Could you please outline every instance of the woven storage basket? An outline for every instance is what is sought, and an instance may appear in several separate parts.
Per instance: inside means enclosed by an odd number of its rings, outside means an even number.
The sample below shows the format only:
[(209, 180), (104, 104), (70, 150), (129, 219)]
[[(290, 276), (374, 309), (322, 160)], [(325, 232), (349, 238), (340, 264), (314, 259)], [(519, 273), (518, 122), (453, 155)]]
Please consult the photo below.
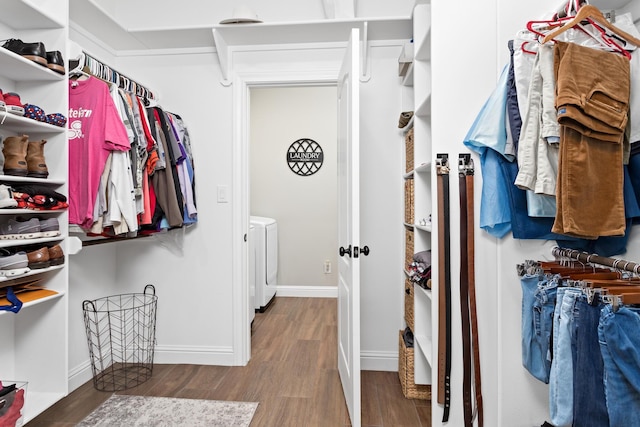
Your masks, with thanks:
[(414, 179), (407, 179), (404, 181), (405, 191), (405, 222), (409, 224), (414, 224)]
[(405, 140), (406, 156), (405, 154), (406, 162), (406, 172), (408, 173), (414, 169), (414, 131), (412, 127), (405, 135)]
[(414, 328), (414, 287), (412, 283), (409, 279), (405, 279), (405, 283), (404, 310), (404, 317), (407, 325), (413, 332)]
[(402, 390), (405, 397), (409, 399), (431, 400), (431, 385), (416, 385), (414, 381), (414, 348), (407, 348), (404, 342), (402, 329), (400, 330), (399, 337), (399, 367), (398, 372)]
[(413, 229), (409, 227), (405, 227), (405, 269), (409, 270), (408, 269), (413, 261), (414, 249), (414, 233)]

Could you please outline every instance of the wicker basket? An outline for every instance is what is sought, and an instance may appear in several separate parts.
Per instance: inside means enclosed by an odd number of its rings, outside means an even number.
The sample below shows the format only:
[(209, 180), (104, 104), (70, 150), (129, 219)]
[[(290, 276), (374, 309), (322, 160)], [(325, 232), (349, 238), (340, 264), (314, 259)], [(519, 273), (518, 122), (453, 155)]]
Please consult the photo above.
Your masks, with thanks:
[(405, 156), (406, 160), (406, 171), (407, 173), (411, 172), (414, 168), (414, 131), (412, 127), (405, 135), (405, 146), (406, 152)]
[(405, 283), (404, 310), (404, 317), (407, 325), (413, 332), (414, 328), (414, 287), (412, 283), (409, 279), (405, 279)]
[(402, 390), (405, 397), (409, 399), (431, 400), (431, 385), (416, 385), (414, 381), (414, 349), (406, 347), (403, 337), (403, 331), (401, 330), (399, 334), (399, 367), (398, 372)]
[(404, 180), (405, 202), (405, 212), (404, 219), (406, 223), (410, 224), (414, 224), (414, 178)]
[(414, 233), (413, 228), (409, 227), (405, 227), (405, 269), (409, 270), (408, 269), (413, 261), (414, 249)]

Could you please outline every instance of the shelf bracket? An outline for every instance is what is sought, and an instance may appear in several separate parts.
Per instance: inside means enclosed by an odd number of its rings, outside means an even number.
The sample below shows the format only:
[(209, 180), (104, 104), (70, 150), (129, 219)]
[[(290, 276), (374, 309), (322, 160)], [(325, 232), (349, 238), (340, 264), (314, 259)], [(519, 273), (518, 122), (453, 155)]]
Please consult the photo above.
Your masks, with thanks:
[(369, 66), (369, 54), (368, 31), (368, 21), (363, 21), (363, 27), (361, 32), (362, 36), (362, 56), (361, 71), (360, 82), (368, 82), (371, 78)]
[(228, 45), (219, 31), (214, 28), (212, 31), (214, 39), (216, 52), (219, 60), (222, 77), (221, 84), (226, 87), (231, 86), (231, 81), (229, 77), (231, 68), (230, 57), (230, 50)]

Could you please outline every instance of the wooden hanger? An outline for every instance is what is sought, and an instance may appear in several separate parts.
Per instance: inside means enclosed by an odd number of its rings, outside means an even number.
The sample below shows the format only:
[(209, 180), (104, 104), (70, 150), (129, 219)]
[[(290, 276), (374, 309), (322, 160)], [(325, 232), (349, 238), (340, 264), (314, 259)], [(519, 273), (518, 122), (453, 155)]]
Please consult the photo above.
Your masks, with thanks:
[(578, 24), (584, 20), (590, 18), (620, 36), (627, 41), (640, 48), (640, 39), (637, 38), (622, 30), (609, 22), (598, 8), (588, 4), (581, 7), (574, 19), (567, 23), (563, 26), (553, 31), (545, 36), (542, 42), (543, 44), (553, 39), (562, 33)]

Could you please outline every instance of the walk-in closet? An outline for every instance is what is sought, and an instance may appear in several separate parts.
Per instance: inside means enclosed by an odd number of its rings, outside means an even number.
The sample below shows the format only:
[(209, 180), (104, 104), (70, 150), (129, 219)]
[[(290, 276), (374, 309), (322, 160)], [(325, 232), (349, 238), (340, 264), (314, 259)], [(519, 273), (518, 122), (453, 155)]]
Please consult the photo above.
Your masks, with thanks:
[[(153, 340), (155, 375), (140, 390), (160, 398), (157, 381), (167, 381), (167, 397), (255, 402), (253, 425), (337, 425), (496, 426), (589, 425), (585, 418), (600, 419), (602, 425), (634, 425), (614, 407), (608, 412), (606, 393), (622, 400), (624, 389), (603, 388), (571, 401), (599, 412), (591, 417), (553, 395), (575, 383), (557, 381), (559, 366), (552, 367), (554, 350), (568, 362), (572, 347), (528, 336), (536, 309), (563, 334), (573, 330), (557, 311), (535, 299), (536, 295), (581, 299), (606, 306), (609, 320), (636, 313), (640, 253), (637, 220), (640, 215), (640, 170), (634, 154), (639, 101), (640, 0), (445, 1), (441, 0), (293, 0), (233, 2), (195, 0), (186, 4), (165, 1), (87, 0), (4, 0), (0, 22), (0, 132), (3, 147), (0, 181), (0, 291), (7, 301), (0, 313), (0, 381), (17, 385), (6, 393), (25, 399), (21, 422), (43, 425), (64, 413), (81, 416), (64, 397), (92, 389), (91, 337), (83, 311), (86, 301), (153, 290), (157, 303)], [(335, 96), (335, 142), (316, 141), (314, 156), (297, 154), (297, 160), (317, 160), (317, 146), (325, 147), (323, 172), (333, 174), (323, 185), (335, 185), (335, 236), (319, 245), (322, 217), (287, 217), (287, 204), (317, 202), (323, 187), (310, 185), (313, 175), (295, 174), (286, 150), (296, 141), (315, 139), (286, 123), (304, 116), (282, 117), (257, 139), (251, 100), (276, 88), (323, 90), (323, 98)], [(280, 251), (278, 274), (309, 269), (315, 272), (293, 282), (280, 275), (273, 306), (255, 313), (250, 277), (251, 209), (268, 205), (256, 192), (271, 184), (272, 174), (252, 183), (252, 162), (273, 162), (293, 185), (277, 193), (278, 226), (286, 235), (287, 249)], [(551, 63), (571, 57), (608, 80), (606, 90), (623, 92), (614, 109), (594, 107), (607, 122), (565, 125), (583, 112), (568, 101), (558, 118), (550, 82), (572, 73)], [(608, 142), (571, 163), (555, 142), (567, 137), (572, 141), (601, 137)], [(99, 166), (84, 161), (85, 137), (100, 128)], [(82, 404), (100, 406), (108, 397), (92, 390)], [(602, 377), (621, 374), (605, 354)], [(314, 96), (301, 95), (297, 101), (316, 107)], [(10, 256), (27, 264), (7, 267)], [(640, 365), (626, 366), (637, 378)], [(136, 395), (136, 387), (116, 395)], [(260, 139), (262, 152), (250, 145)]]

